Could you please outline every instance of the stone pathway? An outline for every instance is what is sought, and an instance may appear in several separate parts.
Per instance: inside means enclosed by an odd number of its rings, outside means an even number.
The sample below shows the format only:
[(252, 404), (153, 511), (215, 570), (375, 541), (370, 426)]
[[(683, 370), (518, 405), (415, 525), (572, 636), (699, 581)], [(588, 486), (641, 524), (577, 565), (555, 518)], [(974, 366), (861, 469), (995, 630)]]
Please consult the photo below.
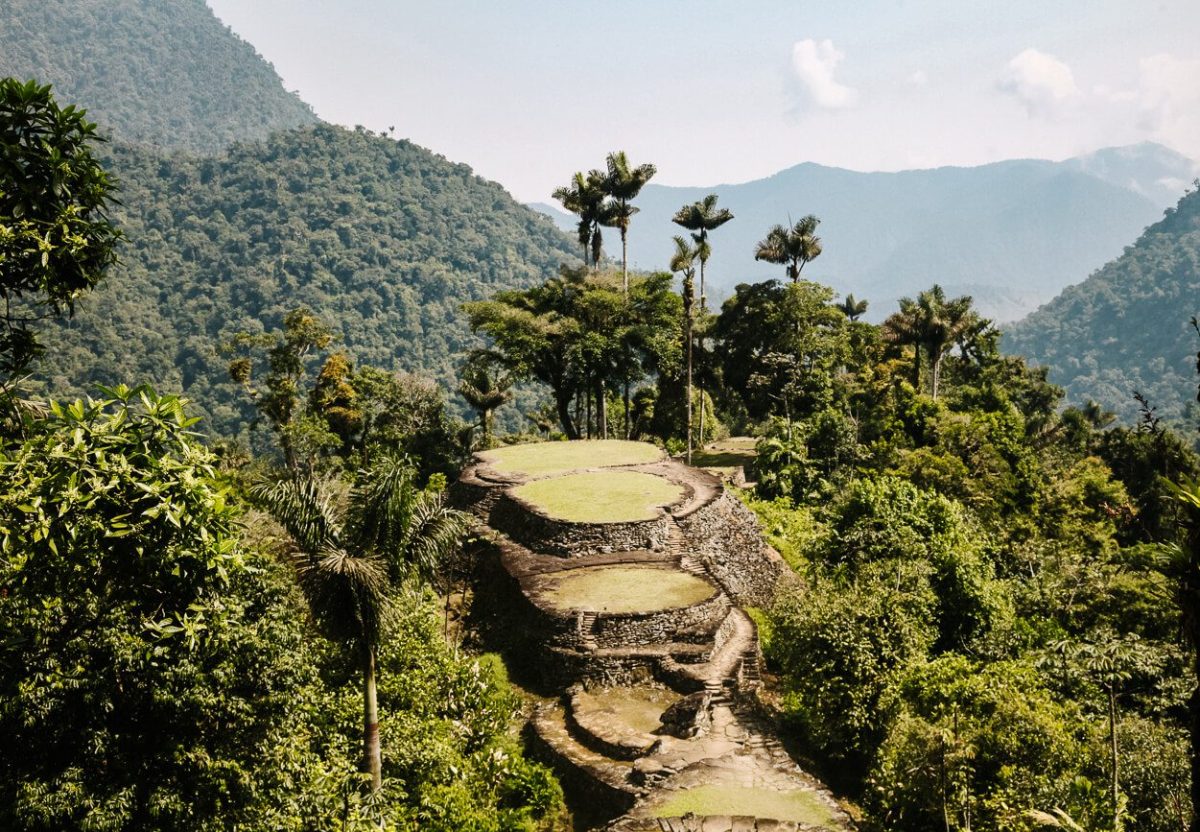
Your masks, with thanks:
[[(613, 832), (709, 832), (713, 830), (850, 830), (853, 824), (826, 788), (798, 767), (766, 725), (754, 715), (760, 656), (755, 624), (737, 604), (762, 603), (763, 575), (789, 576), (777, 554), (763, 545), (752, 515), (727, 493), (715, 476), (670, 460), (625, 467), (659, 476), (684, 486), (685, 496), (640, 530), (636, 523), (613, 524), (620, 545), (604, 547), (605, 524), (580, 525), (577, 534), (586, 545), (581, 554), (564, 545), (577, 530), (544, 523), (537, 515), (525, 521), (507, 491), (529, 480), (518, 473), (496, 478), (483, 462), (467, 468), (454, 494), (457, 503), (476, 512), (482, 532), (492, 539), (497, 572), (482, 591), (516, 592), (505, 627), (517, 628), (545, 688), (560, 695), (537, 706), (528, 726), (531, 748), (555, 767), (577, 809)], [(687, 607), (612, 614), (598, 609), (558, 609), (541, 596), (550, 577), (568, 570), (615, 564), (642, 565), (649, 581), (664, 570), (677, 569), (713, 585), (711, 598)], [(502, 512), (504, 535), (489, 522), (496, 511)], [(538, 534), (554, 535), (542, 549)], [(627, 545), (642, 538), (646, 548)], [(747, 581), (747, 569), (759, 577)]]

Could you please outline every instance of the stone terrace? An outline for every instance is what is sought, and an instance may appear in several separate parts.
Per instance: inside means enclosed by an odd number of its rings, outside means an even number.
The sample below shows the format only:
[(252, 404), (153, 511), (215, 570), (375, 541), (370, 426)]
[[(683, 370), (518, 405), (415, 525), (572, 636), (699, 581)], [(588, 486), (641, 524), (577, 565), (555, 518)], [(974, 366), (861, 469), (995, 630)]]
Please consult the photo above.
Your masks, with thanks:
[[(852, 823), (825, 788), (798, 767), (754, 713), (760, 656), (756, 627), (741, 607), (768, 604), (778, 584), (792, 575), (777, 553), (764, 543), (753, 515), (712, 475), (665, 458), (650, 445), (625, 442), (577, 442), (519, 446), (480, 454), (453, 489), (454, 502), (476, 514), (481, 533), (490, 540), (480, 589), (505, 608), (505, 622), (543, 688), (558, 695), (539, 704), (529, 724), (530, 745), (558, 770), (578, 815), (616, 832), (647, 830), (848, 830)], [(563, 520), (564, 507), (588, 513), (598, 505), (631, 505), (635, 510), (602, 523)], [(616, 471), (651, 475), (677, 487), (642, 489), (643, 477), (571, 476)], [(521, 490), (522, 484), (566, 478), (563, 483), (587, 482), (590, 493), (578, 494), (545, 481), (540, 488)], [(647, 505), (645, 494), (676, 494), (671, 505)], [(523, 498), (528, 493), (543, 495), (546, 505)]]

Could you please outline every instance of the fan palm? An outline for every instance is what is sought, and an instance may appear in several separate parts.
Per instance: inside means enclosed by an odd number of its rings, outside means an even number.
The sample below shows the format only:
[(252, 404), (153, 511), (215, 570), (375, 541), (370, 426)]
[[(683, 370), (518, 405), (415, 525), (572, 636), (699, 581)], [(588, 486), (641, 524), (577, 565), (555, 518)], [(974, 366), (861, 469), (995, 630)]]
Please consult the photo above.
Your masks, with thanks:
[(370, 775), (373, 791), (381, 787), (381, 754), (376, 686), (376, 653), (393, 613), (392, 596), (398, 585), (410, 576), (430, 580), (440, 564), (459, 544), (468, 527), (468, 515), (446, 507), (443, 494), (423, 491), (416, 487), (414, 470), (404, 457), (385, 456), (359, 471), (346, 499), (339, 500), (333, 482), (302, 476), (260, 484), (251, 493), (286, 530), (291, 538), (290, 558), (314, 623), (323, 636), (355, 653), (361, 667), (364, 705), (363, 770)]
[(814, 234), (820, 221), (815, 215), (807, 215), (795, 223), (791, 228), (778, 224), (770, 230), (765, 238), (756, 245), (755, 259), (786, 266), (787, 276), (793, 282), (797, 282), (805, 265), (818, 257), (822, 251), (821, 239)]
[(715, 194), (710, 194), (690, 205), (682, 206), (673, 218), (673, 222), (693, 232), (692, 237), (697, 246), (697, 256), (700, 262), (700, 299), (702, 311), (706, 303), (705, 284), (705, 266), (711, 254), (711, 248), (708, 242), (708, 232), (717, 228), (735, 217), (728, 209), (715, 207), (719, 197)]
[(682, 294), (684, 313), (684, 328), (686, 351), (686, 434), (687, 440), (686, 463), (691, 464), (693, 450), (692, 417), (693, 346), (692, 342), (695, 264), (699, 252), (683, 236), (674, 236), (676, 250), (670, 261), (670, 271), (682, 274)]
[(624, 151), (618, 151), (609, 154), (606, 161), (607, 173), (603, 181), (603, 190), (612, 200), (610, 207), (601, 223), (616, 228), (620, 231), (622, 247), (623, 292), (628, 295), (627, 237), (632, 216), (640, 210), (630, 204), (645, 185), (656, 174), (656, 167), (650, 163), (634, 167), (629, 161)]

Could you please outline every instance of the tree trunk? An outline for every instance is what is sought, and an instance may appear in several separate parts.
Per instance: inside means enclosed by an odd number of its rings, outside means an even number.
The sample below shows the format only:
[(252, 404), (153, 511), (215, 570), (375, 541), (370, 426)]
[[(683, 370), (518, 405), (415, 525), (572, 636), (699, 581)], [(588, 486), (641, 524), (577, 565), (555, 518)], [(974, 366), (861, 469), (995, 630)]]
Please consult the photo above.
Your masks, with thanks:
[(940, 379), (940, 372), (944, 355), (940, 350), (934, 348), (930, 350), (931, 370), (931, 397), (935, 400), (937, 399)]
[(370, 774), (372, 791), (376, 792), (380, 790), (382, 782), (381, 775), (381, 749), (379, 731), (376, 684), (376, 669), (374, 648), (363, 647), (364, 721), (363, 771)]
[(596, 389), (595, 393), (597, 404), (597, 437), (603, 440), (608, 438), (608, 425), (607, 402), (606, 391), (605, 393), (603, 382), (598, 380), (595, 385)]
[(920, 386), (921, 352), (919, 343), (914, 343), (914, 361), (912, 375), (912, 384), (918, 395), (921, 391)]
[(624, 380), (623, 400), (624, 410), (624, 433), (623, 438), (627, 440), (630, 439), (631, 428), (630, 407), (631, 409), (630, 392), (630, 381), (627, 369), (627, 374)]
[(1108, 697), (1110, 740), (1111, 795), (1113, 814), (1113, 832), (1122, 832), (1123, 827), (1119, 799), (1119, 762), (1117, 728), (1117, 715), (1115, 689), (1115, 683), (1109, 683), (1108, 688)]
[(565, 393), (556, 393), (555, 398), (559, 419), (564, 432), (569, 440), (579, 439), (578, 431), (570, 412), (571, 396)]
[(590, 386), (585, 386), (585, 412), (586, 416), (585, 421), (584, 432), (586, 439), (591, 439), (593, 435), (592, 404), (592, 392)]
[[(701, 451), (705, 446), (705, 407), (704, 392), (702, 386), (699, 389), (700, 394), (699, 399), (700, 410), (699, 419), (699, 444)], [(706, 309), (705, 284), (705, 265), (706, 261), (703, 258), (700, 263), (700, 301), (701, 319), (704, 320)], [(701, 338), (701, 346), (702, 344), (703, 335)]]
[(623, 287), (623, 295), (627, 298), (629, 289), (627, 258), (627, 228), (621, 227), (622, 255)]
[(687, 363), (686, 390), (686, 417), (687, 423), (686, 436), (687, 442), (686, 461), (689, 466), (692, 462), (693, 444), (693, 436), (692, 417), (693, 413), (692, 394), (693, 362), (692, 335), (692, 318), (690, 310), (686, 320)]

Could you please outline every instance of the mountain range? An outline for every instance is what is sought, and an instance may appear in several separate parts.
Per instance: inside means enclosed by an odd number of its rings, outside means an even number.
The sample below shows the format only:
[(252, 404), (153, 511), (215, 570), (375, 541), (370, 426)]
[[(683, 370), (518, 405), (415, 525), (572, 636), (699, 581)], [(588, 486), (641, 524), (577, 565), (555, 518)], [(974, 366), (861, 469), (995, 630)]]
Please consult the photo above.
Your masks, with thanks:
[(1049, 379), (1066, 387), (1069, 401), (1080, 405), (1091, 399), (1129, 422), (1139, 415), (1134, 393), (1143, 395), (1159, 416), (1175, 423), (1186, 422), (1190, 434), (1197, 424), (1197, 355), (1200, 339), (1190, 320), (1200, 313), (1200, 192), (1192, 190), (1116, 258), (1086, 280), (1072, 287), (1005, 333), (1003, 348), (1050, 367)]
[[(755, 245), (772, 225), (815, 213), (821, 220), (822, 255), (806, 267), (805, 276), (872, 302), (868, 317), (878, 320), (894, 308), (895, 300), (940, 282), (950, 294), (972, 294), (983, 313), (1002, 323), (1019, 319), (1107, 262), (1177, 200), (1199, 169), (1195, 162), (1161, 145), (1145, 143), (1128, 147), (1106, 149), (1064, 161), (1012, 160), (979, 166), (865, 173), (805, 162), (764, 179), (733, 185), (670, 187), (649, 183), (639, 197), (629, 243), (631, 262), (640, 268), (663, 268), (669, 260), (672, 235), (682, 231), (670, 221), (677, 208), (713, 192), (736, 217), (711, 235), (713, 253), (708, 272), (715, 297), (729, 293), (735, 284), (782, 276), (782, 268), (753, 260)], [(570, 216), (545, 203), (530, 206), (550, 216), (565, 232), (575, 230)], [(616, 251), (614, 232), (608, 247)]]

